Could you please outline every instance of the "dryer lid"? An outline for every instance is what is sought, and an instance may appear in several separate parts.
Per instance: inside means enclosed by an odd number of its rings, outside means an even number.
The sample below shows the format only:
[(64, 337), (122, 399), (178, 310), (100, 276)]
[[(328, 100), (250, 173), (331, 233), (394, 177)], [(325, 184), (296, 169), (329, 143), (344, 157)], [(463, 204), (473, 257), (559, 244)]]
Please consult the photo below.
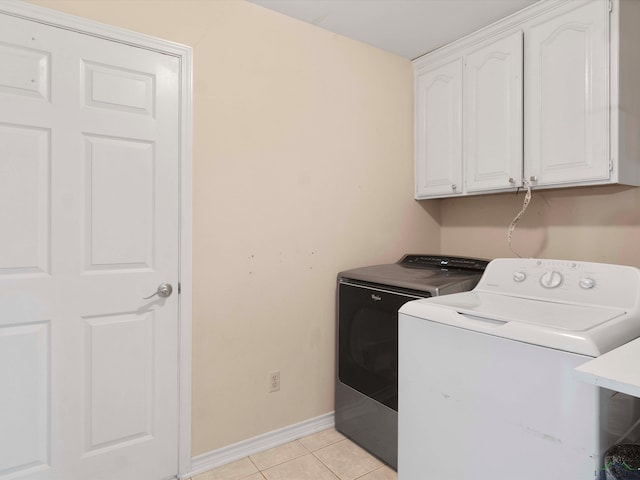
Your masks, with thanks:
[(343, 271), (338, 274), (338, 280), (354, 280), (384, 286), (391, 286), (428, 293), (434, 296), (448, 294), (470, 290), (477, 284), (487, 261), (465, 257), (449, 257), (434, 255), (427, 255), (407, 254), (396, 263), (369, 266)]

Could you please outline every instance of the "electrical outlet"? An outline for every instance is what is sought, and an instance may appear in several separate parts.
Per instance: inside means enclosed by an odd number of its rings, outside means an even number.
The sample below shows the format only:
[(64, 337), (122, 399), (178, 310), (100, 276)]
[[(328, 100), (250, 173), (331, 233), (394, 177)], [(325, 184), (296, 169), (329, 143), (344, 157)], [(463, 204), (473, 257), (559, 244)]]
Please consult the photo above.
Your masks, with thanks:
[(268, 373), (268, 392), (270, 393), (275, 392), (280, 390), (280, 372), (278, 369), (277, 371), (273, 371)]

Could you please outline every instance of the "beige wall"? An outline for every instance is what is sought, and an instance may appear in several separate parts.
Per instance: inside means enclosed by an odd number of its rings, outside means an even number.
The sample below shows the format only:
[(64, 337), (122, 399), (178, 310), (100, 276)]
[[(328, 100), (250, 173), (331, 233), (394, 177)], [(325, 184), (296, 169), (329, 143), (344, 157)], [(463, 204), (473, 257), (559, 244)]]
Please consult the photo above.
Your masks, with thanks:
[[(439, 201), (419, 204), (413, 200), (413, 104), (411, 63), (407, 60), (299, 22), (239, 0), (90, 0), (36, 0), (32, 3), (189, 45), (194, 48), (194, 194), (193, 451), (195, 455), (333, 411), (335, 275), (340, 269), (397, 260), (403, 252), (437, 252), (439, 248)], [(281, 392), (267, 394), (267, 371), (281, 369)]]
[[(601, 186), (558, 190), (538, 190), (533, 192), (532, 201), (513, 234), (512, 246), (519, 255), (525, 257), (553, 258), (625, 264), (640, 267), (640, 188), (617, 186)], [(509, 224), (522, 207), (524, 196), (523, 192), (517, 197), (512, 194), (489, 195), (445, 200), (441, 202), (441, 246), (444, 253), (474, 255), (488, 258), (517, 256), (508, 248), (507, 235)]]

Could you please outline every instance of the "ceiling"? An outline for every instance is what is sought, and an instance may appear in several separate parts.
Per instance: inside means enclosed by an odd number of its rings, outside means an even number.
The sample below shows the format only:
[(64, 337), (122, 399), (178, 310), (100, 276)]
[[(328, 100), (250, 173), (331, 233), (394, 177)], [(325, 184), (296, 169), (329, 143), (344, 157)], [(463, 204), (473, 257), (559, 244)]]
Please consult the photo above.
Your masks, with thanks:
[(251, 2), (328, 30), (371, 45), (407, 58), (413, 59), (463, 36), (538, 1), (536, 0), (248, 0)]

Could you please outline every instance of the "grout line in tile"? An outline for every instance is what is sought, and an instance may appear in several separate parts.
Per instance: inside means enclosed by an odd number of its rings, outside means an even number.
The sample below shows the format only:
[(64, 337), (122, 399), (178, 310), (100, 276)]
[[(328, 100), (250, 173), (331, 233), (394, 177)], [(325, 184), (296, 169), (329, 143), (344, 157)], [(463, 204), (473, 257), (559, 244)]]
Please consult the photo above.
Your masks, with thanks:
[(312, 455), (322, 464), (335, 476), (339, 479), (342, 480), (338, 473), (334, 471), (331, 467), (324, 462), (323, 463), (322, 459), (317, 456), (316, 456), (314, 452), (311, 452)]
[(255, 463), (250, 457), (250, 456), (245, 457), (247, 458), (256, 469), (257, 471), (261, 473), (262, 472)]
[(386, 467), (391, 468), (388, 464), (383, 464), (379, 466), (370, 471), (363, 474), (359, 476), (352, 480), (357, 480), (361, 479), (366, 476), (378, 470), (380, 470)]
[(336, 472), (332, 469), (325, 463), (311, 452), (314, 457), (323, 465), (326, 467), (329, 472), (335, 476), (337, 480), (343, 480), (341, 476)]
[[(261, 474), (268, 469), (288, 462), (309, 454), (313, 452), (311, 452), (298, 440), (300, 439), (296, 439), (286, 443), (296, 443), (303, 448), (305, 452), (300, 455), (290, 458), (268, 466), (261, 470), (253, 460), (249, 457), (247, 457), (256, 468)], [(279, 448), (277, 447), (271, 447), (274, 448)], [(282, 444), (285, 445), (287, 444)], [(257, 452), (260, 453), (262, 452)]]
[[(387, 464), (381, 461), (376, 457), (363, 449), (366, 454), (373, 459), (381, 463), (381, 464), (371, 469), (351, 480), (356, 480), (365, 476), (383, 467), (387, 466)], [(343, 442), (356, 445), (361, 448), (359, 445), (348, 438), (343, 439), (335, 442), (331, 444), (316, 450), (318, 452), (322, 450), (327, 447)], [(315, 455), (315, 452), (311, 452), (319, 461), (337, 477), (341, 480), (343, 480), (341, 476), (322, 460), (322, 459)]]

